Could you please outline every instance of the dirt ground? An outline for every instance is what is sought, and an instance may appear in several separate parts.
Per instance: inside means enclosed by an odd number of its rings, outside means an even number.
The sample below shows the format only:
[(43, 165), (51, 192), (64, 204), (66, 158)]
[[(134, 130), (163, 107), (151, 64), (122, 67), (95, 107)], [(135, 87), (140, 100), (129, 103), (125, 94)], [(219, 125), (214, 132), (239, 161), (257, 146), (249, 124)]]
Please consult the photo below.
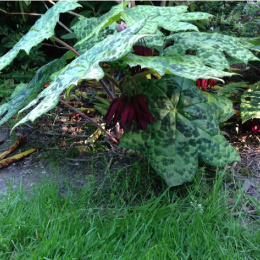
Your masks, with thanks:
[[(132, 166), (139, 159), (133, 151), (129, 152), (130, 156), (122, 155), (122, 150), (118, 150), (111, 144), (106, 148), (92, 155), (67, 153), (74, 146), (66, 140), (73, 140), (74, 144), (77, 141), (74, 138), (64, 139), (64, 132), (61, 136), (50, 134), (49, 128), (47, 129), (41, 126), (41, 130), (38, 125), (30, 124), (32, 125), (25, 125), (16, 129), (14, 133), (5, 142), (0, 145), (0, 152), (4, 151), (13, 144), (14, 140), (23, 135), (28, 134), (26, 143), (14, 152), (16, 154), (31, 148), (37, 147), (39, 150), (18, 162), (14, 163), (7, 167), (0, 169), (0, 193), (5, 193), (8, 187), (16, 188), (22, 185), (25, 190), (29, 190), (34, 185), (45, 178), (53, 178), (54, 181), (58, 181), (62, 186), (66, 181), (76, 187), (88, 184), (88, 177), (91, 173), (97, 181), (104, 178), (106, 171), (118, 171), (118, 169), (126, 169)], [(245, 134), (239, 137), (231, 137), (230, 133), (228, 140), (239, 152), (241, 156), (241, 162), (237, 163), (228, 167), (230, 172), (233, 177), (228, 182), (229, 187), (235, 187), (237, 183), (243, 184), (244, 192), (255, 199), (260, 200), (260, 139), (259, 135), (255, 135)], [(0, 140), (4, 140), (8, 129), (7, 127), (1, 127), (0, 132)], [(103, 143), (107, 142), (106, 137), (102, 136), (99, 142)], [(62, 128), (58, 123), (55, 129)], [(63, 147), (66, 143), (67, 147)]]
[[(46, 134), (39, 135), (35, 129), (28, 134), (26, 142), (22, 145), (9, 156), (20, 153), (32, 148), (38, 148), (38, 151), (6, 167), (0, 169), (0, 194), (6, 193), (8, 188), (16, 189), (21, 185), (25, 191), (29, 191), (31, 187), (37, 184), (46, 178), (50, 178), (54, 181), (58, 181), (61, 187), (67, 183), (76, 188), (83, 185), (88, 185), (90, 175), (99, 183), (103, 183), (107, 172), (116, 172), (129, 169), (139, 158), (132, 151), (121, 156), (122, 149), (113, 149), (109, 151), (100, 151), (90, 154), (77, 154), (69, 153), (71, 147), (66, 148), (60, 145), (64, 145), (64, 139), (56, 136), (44, 135)], [(0, 154), (13, 144), (16, 139), (24, 135), (29, 131), (28, 127), (24, 126), (19, 128), (8, 138), (0, 145)], [(8, 129), (7, 127), (0, 127), (0, 140), (4, 140)]]

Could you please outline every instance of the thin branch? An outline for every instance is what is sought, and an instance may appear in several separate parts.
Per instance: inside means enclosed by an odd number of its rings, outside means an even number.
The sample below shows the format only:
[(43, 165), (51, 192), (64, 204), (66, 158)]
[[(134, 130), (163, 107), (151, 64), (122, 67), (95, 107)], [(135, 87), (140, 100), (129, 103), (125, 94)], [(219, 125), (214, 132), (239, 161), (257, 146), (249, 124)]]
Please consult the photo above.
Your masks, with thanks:
[(79, 135), (65, 134), (61, 134), (53, 132), (47, 131), (49, 132), (43, 132), (40, 134), (51, 136), (59, 136), (63, 137), (76, 138), (87, 138), (91, 136), (92, 135)]
[(59, 46), (46, 43), (41, 43), (39, 44), (51, 47), (55, 47), (61, 49), (68, 49), (65, 47), (61, 47)]
[[(53, 40), (59, 43), (67, 48), (77, 55), (79, 57), (80, 55), (75, 49), (63, 41), (58, 38), (54, 36), (50, 38), (54, 39)], [(114, 94), (110, 91), (108, 87), (104, 81), (105, 80), (100, 79), (102, 80), (99, 80), (99, 82), (107, 93), (111, 99), (114, 99), (115, 98)]]
[[(61, 26), (70, 33), (73, 33), (73, 31), (64, 24), (62, 22), (58, 21), (58, 24)], [(42, 1), (45, 6), (46, 9), (49, 10), (48, 6), (46, 5), (44, 1)]]
[(85, 114), (79, 110), (75, 108), (66, 102), (60, 99), (59, 101), (64, 105), (68, 107), (69, 109), (74, 111), (75, 112), (80, 115), (87, 120), (92, 123), (103, 132), (114, 142), (117, 144), (119, 144), (117, 140), (107, 131), (101, 126), (97, 123), (91, 118), (89, 117)]
[(136, 0), (130, 0), (129, 3), (129, 7), (131, 8), (136, 6), (135, 1)]
[(110, 91), (108, 86), (106, 85), (105, 81), (101, 79), (100, 81), (99, 79), (99, 83), (102, 85), (103, 88), (112, 100), (113, 99), (115, 98), (114, 94)]
[[(80, 17), (82, 16), (72, 11), (69, 11), (67, 12), (75, 16)], [(49, 1), (52, 5), (56, 5), (55, 4), (52, 0), (48, 0), (48, 3)]]
[(68, 13), (77, 17), (83, 17), (81, 15), (77, 14), (77, 13), (72, 11), (68, 11)]
[(166, 0), (162, 0), (160, 5), (161, 7), (165, 7), (166, 5)]
[(133, 80), (135, 80), (143, 77), (149, 74), (153, 74), (155, 71), (152, 69), (149, 70), (141, 73), (140, 73), (130, 78)]
[(75, 49), (63, 41), (58, 38), (54, 36), (52, 36), (51, 39), (52, 39), (58, 43), (62, 45), (73, 52), (75, 54), (79, 57), (80, 55)]
[(107, 73), (105, 73), (105, 77), (111, 81), (116, 87), (120, 89), (119, 83), (112, 77)]
[(5, 14), (10, 15), (27, 15), (36, 16), (40, 16), (44, 14), (34, 13), (29, 13), (17, 12), (7, 13), (9, 12), (4, 12)]

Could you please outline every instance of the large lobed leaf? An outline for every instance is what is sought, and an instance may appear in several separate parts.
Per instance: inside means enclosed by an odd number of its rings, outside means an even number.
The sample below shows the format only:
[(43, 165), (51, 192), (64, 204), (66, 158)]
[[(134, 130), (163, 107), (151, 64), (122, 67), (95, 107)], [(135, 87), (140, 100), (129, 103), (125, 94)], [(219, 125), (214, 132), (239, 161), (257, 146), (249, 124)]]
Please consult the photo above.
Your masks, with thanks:
[(197, 88), (192, 81), (175, 76), (164, 76), (161, 80), (143, 80), (137, 88), (148, 97), (150, 109), (156, 120), (156, 122), (148, 126), (147, 131), (137, 131), (124, 133), (120, 146), (138, 150), (147, 157), (154, 168), (165, 180), (169, 186), (176, 186), (191, 181), (197, 171), (199, 158), (205, 162), (216, 167), (224, 167), (226, 164), (241, 160), (238, 153), (231, 147), (221, 133), (219, 127), (219, 122), (225, 120), (233, 114), (232, 103), (227, 98), (211, 96), (209, 93), (205, 94)]
[(114, 7), (107, 13), (100, 17), (88, 18), (81, 17), (79, 21), (72, 27), (79, 40), (74, 47), (82, 54), (93, 46), (97, 42), (104, 39), (104, 36), (117, 33), (117, 29), (111, 28), (112, 23), (120, 19), (120, 18), (126, 22), (128, 28), (130, 26), (147, 17), (147, 23), (138, 34), (153, 34), (156, 36), (145, 40), (148, 47), (154, 47), (161, 51), (162, 51), (164, 40), (164, 36), (158, 29), (159, 26), (167, 30), (176, 32), (180, 31), (193, 30), (198, 31), (198, 27), (186, 21), (191, 21), (201, 19), (207, 19), (213, 15), (200, 12), (187, 13), (187, 6), (167, 7), (159, 7), (144, 5), (146, 6), (139, 6), (127, 9), (124, 9), (126, 5), (124, 1), (121, 4)]
[[(79, 20), (72, 28), (80, 41), (76, 43), (75, 48), (79, 49), (80, 50), (81, 49), (81, 53), (85, 53), (82, 49), (88, 50), (90, 45), (89, 41), (95, 41), (96, 38), (101, 30), (108, 26), (112, 24), (116, 21), (120, 19), (121, 14), (124, 10), (124, 9), (127, 4), (126, 2), (122, 2), (122, 3), (118, 5), (113, 7), (109, 12), (105, 14), (100, 17), (95, 17), (89, 18), (81, 17)], [(110, 34), (112, 33), (110, 31), (109, 33), (105, 29), (105, 33)], [(103, 33), (104, 34), (104, 30)]]
[(177, 33), (166, 37), (168, 40), (173, 39), (174, 41), (174, 45), (167, 48), (163, 51), (162, 56), (166, 56), (185, 55), (187, 50), (196, 50), (196, 56), (200, 58), (204, 65), (208, 65), (216, 69), (222, 70), (230, 68), (230, 65), (224, 53), (225, 52), (230, 56), (234, 58), (238, 61), (246, 63), (250, 60), (259, 60), (254, 54), (245, 47), (249, 47), (241, 43), (239, 38), (234, 37), (216, 33), (187, 32), (185, 33)]
[(242, 121), (243, 123), (249, 119), (258, 118), (260, 118), (260, 81), (255, 84), (247, 91), (241, 96), (241, 115)]
[(128, 54), (123, 60), (131, 67), (139, 65), (143, 68), (150, 68), (156, 70), (162, 77), (165, 73), (168, 74), (172, 74), (194, 80), (201, 78), (208, 79), (214, 79), (221, 80), (220, 78), (227, 76), (231, 76), (235, 74), (235, 73), (224, 72), (224, 71), (213, 69), (204, 65), (198, 57), (189, 55), (181, 56), (176, 56), (178, 55), (165, 57), (157, 56), (152, 57), (133, 55), (135, 54)]
[(39, 44), (45, 39), (47, 39), (54, 35), (54, 29), (59, 19), (59, 14), (69, 11), (81, 6), (74, 1), (59, 1), (43, 15), (41, 17), (29, 31), (28, 33), (21, 38), (19, 42), (15, 44), (13, 48), (10, 51), (0, 58), (0, 71), (12, 62), (15, 57), (16, 57), (20, 50), (25, 50), (28, 55), (31, 49), (31, 48)]
[(31, 102), (24, 108), (20, 112), (33, 106), (41, 99), (40, 103), (25, 117), (19, 122), (15, 126), (22, 124), (29, 120), (33, 121), (38, 117), (47, 112), (51, 109), (56, 106), (59, 100), (59, 95), (72, 84), (77, 84), (77, 81), (81, 79), (87, 79), (91, 80), (94, 79), (99, 80), (104, 77), (104, 73), (102, 69), (99, 65), (100, 62), (111, 62), (120, 59), (132, 50), (132, 46), (140, 39), (144, 37), (144, 35), (134, 35), (145, 25), (145, 20), (141, 20), (136, 24), (121, 32), (115, 35), (111, 35), (101, 42), (100, 42), (84, 54), (74, 60), (57, 74), (50, 86), (43, 91)]
[(76, 46), (75, 47), (80, 54), (84, 54), (87, 50), (91, 49), (94, 45), (101, 41), (102, 41), (110, 35), (117, 34), (118, 32), (117, 28), (116, 23), (114, 23), (110, 25), (101, 30), (98, 35), (95, 34), (90, 38), (80, 44), (79, 44)]
[[(198, 30), (196, 26), (190, 23), (184, 22), (185, 21), (190, 21), (210, 18), (212, 15), (207, 13), (199, 12), (187, 13), (187, 6), (163, 7), (149, 6), (147, 5), (139, 6), (130, 9), (126, 9), (124, 13), (122, 13), (122, 18), (126, 23), (129, 26), (135, 23), (139, 20), (149, 16), (146, 27), (143, 30), (149, 30), (149, 28), (153, 28), (153, 25), (156, 24), (161, 27), (167, 30), (176, 32), (179, 31), (194, 30)], [(144, 33), (143, 31), (139, 33)]]
[(17, 86), (11, 96), (11, 100), (8, 102), (0, 106), (0, 116), (5, 115), (0, 121), (0, 126), (4, 123), (30, 102), (35, 99), (41, 90), (43, 86), (50, 78), (53, 73), (63, 68), (66, 64), (66, 54), (61, 59), (55, 60), (47, 64), (38, 70), (32, 80), (27, 84), (22, 83)]
[(200, 12), (186, 13), (188, 7), (186, 6), (162, 7), (145, 5), (141, 5), (125, 10), (122, 14), (122, 18), (126, 23), (128, 27), (135, 23), (139, 20), (148, 17), (147, 22), (143, 29), (138, 33), (143, 34), (147, 33), (152, 34), (156, 37), (153, 37), (146, 39), (146, 45), (151, 48), (154, 47), (161, 52), (163, 50), (164, 36), (158, 28), (159, 27), (169, 31), (176, 32), (182, 31), (193, 30), (198, 31), (198, 28), (193, 24), (189, 22), (192, 21), (211, 18), (212, 15), (205, 13)]

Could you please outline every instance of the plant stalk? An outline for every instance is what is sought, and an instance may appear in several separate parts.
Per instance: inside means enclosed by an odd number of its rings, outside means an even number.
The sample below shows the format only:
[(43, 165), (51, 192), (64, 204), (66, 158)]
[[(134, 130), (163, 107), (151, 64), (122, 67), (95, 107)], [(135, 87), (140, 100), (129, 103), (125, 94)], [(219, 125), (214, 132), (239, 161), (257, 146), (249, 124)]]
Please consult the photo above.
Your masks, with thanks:
[(153, 69), (150, 69), (150, 70), (143, 72), (131, 77), (132, 80), (135, 80), (143, 77), (149, 74), (151, 74), (155, 72)]
[[(107, 135), (109, 136), (111, 140), (118, 144), (118, 142), (109, 132), (104, 129), (98, 124), (90, 118), (80, 111), (70, 105), (64, 101), (60, 100), (61, 104), (62, 103), (74, 111), (79, 114), (84, 118), (88, 120), (93, 123), (93, 124)], [(75, 49), (63, 41), (54, 36), (53, 35), (52, 39), (57, 42), (64, 46), (70, 50), (74, 53), (79, 57), (80, 55)], [(113, 99), (115, 98), (112, 92), (111, 92), (106, 84), (103, 80), (99, 80), (100, 83), (106, 92), (107, 92), (111, 99)]]
[(62, 45), (73, 52), (75, 54), (79, 57), (80, 55), (75, 49), (63, 41), (58, 38), (54, 36), (52, 36), (51, 39), (52, 39), (58, 43)]
[[(64, 24), (62, 22), (58, 21), (59, 26), (60, 25), (66, 30), (70, 33), (73, 33), (73, 31)], [(45, 2), (43, 1), (42, 1), (45, 6), (45, 7), (48, 11), (49, 9)]]
[[(64, 46), (68, 49), (70, 50), (79, 57), (80, 55), (75, 49), (63, 41), (58, 38), (54, 36), (50, 38), (52, 38), (52, 39), (58, 43), (59, 43)], [(115, 98), (114, 94), (110, 91), (108, 87), (104, 81), (105, 80), (100, 79), (102, 80), (99, 80), (99, 82), (102, 86), (111, 99), (114, 99)]]
[(59, 101), (64, 105), (68, 107), (69, 109), (74, 111), (75, 112), (80, 115), (87, 120), (92, 123), (103, 132), (114, 142), (117, 144), (119, 144), (117, 140), (107, 131), (101, 126), (92, 119), (85, 114), (79, 110), (75, 108), (66, 102), (60, 99)]

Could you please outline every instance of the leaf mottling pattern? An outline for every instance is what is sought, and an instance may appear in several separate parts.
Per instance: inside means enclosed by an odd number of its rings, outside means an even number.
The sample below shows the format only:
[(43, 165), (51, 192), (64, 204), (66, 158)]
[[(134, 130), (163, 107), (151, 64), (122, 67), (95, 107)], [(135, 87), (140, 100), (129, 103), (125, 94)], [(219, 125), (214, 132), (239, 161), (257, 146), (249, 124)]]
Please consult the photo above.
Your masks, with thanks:
[(221, 70), (213, 69), (209, 67), (204, 65), (198, 57), (189, 55), (181, 56), (176, 56), (178, 55), (165, 57), (157, 56), (152, 57), (133, 55), (135, 54), (128, 54), (123, 60), (131, 67), (139, 65), (143, 68), (150, 68), (155, 70), (162, 76), (165, 74), (172, 74), (194, 80), (201, 78), (208, 79), (216, 79), (221, 80), (222, 77), (235, 75), (235, 73), (231, 73), (222, 71)]
[(94, 79), (99, 80), (104, 77), (104, 73), (102, 69), (99, 65), (100, 62), (111, 62), (120, 59), (132, 50), (132, 46), (140, 39), (144, 37), (144, 35), (134, 35), (146, 24), (144, 19), (136, 24), (117, 34), (109, 36), (104, 40), (97, 44), (84, 54), (74, 60), (57, 74), (50, 86), (44, 90), (32, 101), (19, 112), (21, 112), (37, 104), (40, 99), (42, 101), (25, 117), (15, 125), (15, 127), (29, 120), (33, 121), (38, 117), (47, 112), (51, 109), (56, 106), (59, 100), (59, 95), (72, 84), (77, 84), (78, 80), (83, 79), (87, 79), (91, 80)]
[[(207, 93), (206, 95), (198, 89), (192, 81), (175, 76), (164, 76), (161, 80), (143, 80), (139, 86), (139, 90), (146, 95), (149, 101), (151, 113), (155, 116), (156, 122), (148, 126), (146, 131), (137, 131), (124, 133), (120, 146), (138, 150), (146, 157), (147, 157), (154, 168), (165, 180), (169, 186), (176, 186), (192, 180), (197, 171), (199, 157), (205, 162), (216, 167), (223, 167), (227, 164), (240, 160), (239, 154), (230, 146), (222, 135), (219, 128), (219, 122), (225, 118), (230, 117), (233, 113), (232, 104), (227, 98), (211, 96)], [(225, 111), (225, 115), (221, 115), (222, 110)]]
[(59, 14), (69, 11), (82, 6), (74, 1), (59, 1), (43, 15), (41, 17), (34, 25), (29, 31), (29, 32), (22, 37), (19, 42), (15, 44), (13, 48), (3, 56), (0, 59), (0, 71), (12, 62), (15, 57), (16, 57), (20, 50), (25, 50), (28, 55), (31, 49), (31, 48), (39, 44), (45, 39), (47, 39), (54, 35), (54, 29), (59, 19)]
[(225, 52), (230, 56), (234, 58), (238, 61), (246, 63), (250, 60), (259, 60), (251, 51), (247, 49), (245, 44), (241, 43), (239, 38), (234, 37), (226, 35), (215, 33), (188, 32), (184, 33), (176, 33), (165, 38), (174, 40), (174, 45), (167, 48), (163, 51), (162, 56), (166, 56), (185, 55), (186, 50), (196, 50), (196, 56), (201, 59), (204, 65), (208, 65), (216, 69), (222, 70), (230, 68), (230, 65), (224, 53)]
[(241, 96), (241, 116), (243, 124), (247, 120), (255, 118), (260, 118), (260, 81), (255, 84), (247, 91)]
[(0, 122), (0, 126), (7, 121), (21, 109), (36, 98), (43, 86), (50, 78), (53, 73), (63, 68), (66, 64), (66, 54), (60, 59), (55, 60), (47, 64), (38, 70), (32, 80), (27, 84), (22, 83), (16, 86), (14, 91), (11, 96), (11, 100), (8, 102), (0, 106), (0, 116), (4, 115)]

